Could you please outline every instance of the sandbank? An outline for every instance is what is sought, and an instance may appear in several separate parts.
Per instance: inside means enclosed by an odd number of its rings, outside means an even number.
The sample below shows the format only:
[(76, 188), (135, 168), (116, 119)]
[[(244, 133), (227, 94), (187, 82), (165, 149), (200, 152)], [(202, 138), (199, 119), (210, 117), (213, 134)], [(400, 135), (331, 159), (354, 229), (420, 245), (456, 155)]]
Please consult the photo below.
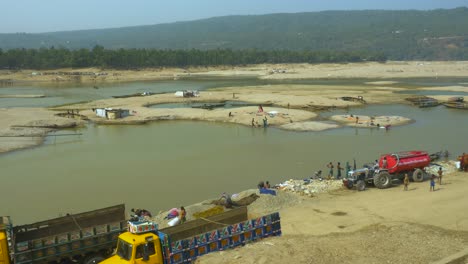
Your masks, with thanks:
[(468, 61), (438, 61), (434, 62), (402, 61), (389, 61), (384, 63), (370, 62), (357, 63), (293, 64), (265, 64), (242, 66), (189, 67), (185, 68), (164, 68), (129, 70), (102, 69), (94, 68), (72, 69), (42, 70), (22, 70), (16, 71), (0, 70), (0, 83), (3, 79), (9, 83), (30, 82), (78, 82), (94, 84), (105, 82), (126, 82), (152, 80), (162, 80), (199, 77), (239, 77), (246, 78), (251, 77), (265, 79), (340, 79), (361, 78), (377, 79), (402, 78), (415, 78), (424, 77), (428, 78), (449, 77), (465, 77), (468, 69)]
[(330, 119), (353, 127), (368, 128), (385, 128), (385, 126), (400, 126), (414, 122), (411, 119), (399, 116), (375, 116), (373, 117), (361, 115), (356, 116), (348, 115), (333, 115)]
[(19, 94), (0, 94), (0, 98), (43, 98), (46, 96), (44, 95), (35, 95)]
[[(342, 97), (354, 97), (361, 96), (370, 104), (395, 103), (405, 103), (403, 94), (392, 93), (394, 90), (383, 87), (363, 87), (328, 85), (289, 85), (272, 85), (241, 87), (230, 87), (201, 91), (198, 97), (183, 98), (171, 93), (132, 97), (107, 99), (56, 107), (49, 109), (31, 110), (12, 108), (6, 109), (9, 115), (0, 116), (0, 127), (5, 128), (0, 131), (0, 135), (9, 135), (14, 131), (9, 116), (13, 112), (16, 117), (16, 125), (29, 126), (33, 122), (37, 120), (46, 125), (40, 129), (40, 133), (46, 133), (47, 129), (74, 126), (83, 123), (78, 119), (69, 119), (55, 116), (59, 114), (65, 114), (70, 110), (78, 110), (81, 117), (99, 124), (129, 124), (133, 125), (162, 120), (195, 120), (212, 122), (231, 123), (247, 126), (264, 127), (264, 118), (270, 127), (277, 127), (282, 129), (298, 131), (318, 131), (335, 128), (344, 125), (355, 125), (349, 122), (345, 122), (340, 125), (313, 121), (317, 116), (316, 110), (365, 106), (362, 102), (342, 100)], [(169, 103), (213, 103), (227, 101), (235, 101), (257, 105), (233, 108), (217, 108), (210, 110), (195, 108), (151, 108), (150, 105)], [(109, 120), (105, 118), (98, 117), (93, 110), (97, 108), (117, 108), (128, 109), (131, 115), (122, 119)], [(42, 140), (38, 139), (26, 142), (16, 139), (0, 144), (0, 151), (4, 152), (40, 144)], [(37, 135), (38, 131), (34, 130), (24, 135)], [(263, 105), (263, 112), (259, 112), (258, 105)]]
[(65, 118), (56, 116), (56, 112), (41, 108), (0, 108), (0, 153), (31, 147), (41, 144), (48, 133), (59, 130), (59, 129), (76, 127), (84, 124), (83, 121)]

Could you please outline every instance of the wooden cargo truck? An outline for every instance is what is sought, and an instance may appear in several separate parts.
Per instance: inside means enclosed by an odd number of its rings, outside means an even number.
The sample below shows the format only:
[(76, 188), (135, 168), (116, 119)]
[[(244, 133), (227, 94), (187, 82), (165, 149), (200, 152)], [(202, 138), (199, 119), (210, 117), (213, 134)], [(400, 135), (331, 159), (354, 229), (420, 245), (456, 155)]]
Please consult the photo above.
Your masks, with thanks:
[(0, 218), (0, 264), (26, 264), (65, 263), (69, 262), (86, 264), (97, 263), (110, 255), (114, 248), (119, 234), (127, 230), (127, 223), (125, 217), (125, 206), (122, 204), (87, 212), (65, 216), (45, 221), (19, 226), (13, 226), (8, 216)]
[(246, 207), (241, 207), (207, 218), (203, 218), (190, 221), (180, 225), (159, 230), (157, 230), (157, 225), (151, 222), (137, 222), (129, 223), (129, 231), (120, 235), (117, 246), (116, 254), (105, 261), (101, 262), (103, 264), (126, 263), (165, 264), (192, 263), (196, 258), (206, 254), (240, 246), (270, 236), (277, 236), (281, 235), (281, 230), (279, 213), (275, 213), (252, 219), (248, 219)]

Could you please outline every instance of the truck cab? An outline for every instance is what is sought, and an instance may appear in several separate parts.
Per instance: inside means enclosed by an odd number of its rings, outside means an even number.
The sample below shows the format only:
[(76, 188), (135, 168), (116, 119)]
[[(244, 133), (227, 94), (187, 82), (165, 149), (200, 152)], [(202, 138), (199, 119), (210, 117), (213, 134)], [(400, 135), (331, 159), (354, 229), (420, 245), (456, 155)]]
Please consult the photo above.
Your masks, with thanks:
[(163, 260), (161, 249), (161, 244), (160, 240), (158, 236), (152, 233), (137, 234), (133, 234), (129, 232), (125, 232), (119, 236), (119, 238), (115, 255), (99, 263), (110, 264), (115, 263), (156, 264), (163, 264), (162, 260)]

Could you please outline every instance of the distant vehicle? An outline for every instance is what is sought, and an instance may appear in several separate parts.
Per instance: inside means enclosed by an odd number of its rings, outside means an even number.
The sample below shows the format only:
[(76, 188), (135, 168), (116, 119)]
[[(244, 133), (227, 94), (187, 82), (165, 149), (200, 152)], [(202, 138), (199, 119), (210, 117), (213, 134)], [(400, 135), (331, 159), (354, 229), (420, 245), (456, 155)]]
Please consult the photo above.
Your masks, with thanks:
[(0, 217), (0, 263), (5, 264), (32, 264), (61, 263), (75, 263), (90, 264), (97, 263), (110, 255), (114, 248), (119, 234), (128, 228), (125, 218), (125, 206), (121, 204), (114, 206), (77, 214), (67, 214), (66, 216), (26, 225), (17, 226), (13, 226), (9, 217)]

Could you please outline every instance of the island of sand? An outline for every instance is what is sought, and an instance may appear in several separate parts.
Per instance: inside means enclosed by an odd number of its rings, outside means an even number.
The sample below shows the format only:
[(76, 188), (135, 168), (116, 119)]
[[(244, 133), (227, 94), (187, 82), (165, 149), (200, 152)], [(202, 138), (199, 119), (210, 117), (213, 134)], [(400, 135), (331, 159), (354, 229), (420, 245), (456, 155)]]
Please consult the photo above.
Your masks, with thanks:
[[(325, 120), (317, 118), (320, 110), (350, 109), (368, 104), (407, 104), (404, 94), (394, 92), (406, 89), (397, 86), (397, 81), (382, 81), (367, 82), (365, 86), (345, 85), (318, 85), (292, 84), (218, 88), (200, 92), (198, 97), (182, 98), (171, 93), (123, 98), (114, 98), (45, 109), (2, 108), (0, 118), (0, 136), (9, 136), (0, 140), (0, 153), (33, 146), (42, 142), (40, 136), (61, 128), (84, 125), (83, 119), (102, 124), (139, 124), (161, 120), (198, 120), (202, 121), (231, 123), (258, 128), (263, 128), (266, 121), (267, 126), (287, 130), (312, 132), (349, 126), (367, 128), (403, 125), (416, 121), (400, 116), (374, 116), (370, 117), (360, 116), (358, 120), (350, 115), (333, 116)], [(139, 71), (112, 71), (106, 74), (97, 74), (91, 77), (84, 77), (79, 81), (96, 86), (101, 82), (148, 80), (158, 80), (171, 78), (216, 77), (242, 76), (269, 79), (343, 78), (432, 77), (434, 72), (438, 72), (438, 76), (460, 76), (468, 66), (466, 62), (443, 62), (431, 63), (399, 62), (382, 63), (334, 64), (313, 65), (305, 64), (271, 65), (257, 65), (245, 67), (229, 67), (178, 69), (159, 69)], [(28, 71), (19, 71), (15, 72), (1, 71), (0, 78), (7, 78), (12, 82), (63, 82), (77, 80), (53, 79), (53, 74), (32, 74)], [(230, 109), (218, 108), (211, 110), (196, 108), (151, 108), (152, 105), (171, 103), (202, 103), (211, 104), (228, 101), (246, 103), (251, 106), (242, 106)], [(128, 109), (131, 115), (124, 118), (111, 120), (99, 117), (93, 111), (98, 108)], [(365, 103), (358, 101), (343, 100), (343, 98), (359, 98), (365, 98)], [(77, 111), (76, 119), (67, 118), (69, 111)], [(39, 138), (26, 142), (20, 137), (33, 136)], [(461, 85), (447, 89), (462, 91), (465, 86)], [(82, 71), (105, 71), (96, 69), (82, 69)], [(438, 99), (447, 100), (447, 96), (437, 96)], [(285, 71), (275, 71), (279, 67)], [(395, 67), (401, 70), (394, 71)]]

